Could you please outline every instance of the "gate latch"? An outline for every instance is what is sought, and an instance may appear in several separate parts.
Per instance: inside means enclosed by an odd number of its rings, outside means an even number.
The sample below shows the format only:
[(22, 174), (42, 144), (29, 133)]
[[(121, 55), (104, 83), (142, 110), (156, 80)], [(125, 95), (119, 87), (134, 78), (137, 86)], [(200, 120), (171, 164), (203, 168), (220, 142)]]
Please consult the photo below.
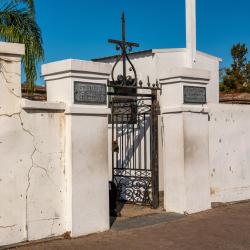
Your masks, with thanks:
[(113, 141), (112, 146), (113, 153), (114, 152), (119, 153), (119, 149), (118, 142), (117, 141)]

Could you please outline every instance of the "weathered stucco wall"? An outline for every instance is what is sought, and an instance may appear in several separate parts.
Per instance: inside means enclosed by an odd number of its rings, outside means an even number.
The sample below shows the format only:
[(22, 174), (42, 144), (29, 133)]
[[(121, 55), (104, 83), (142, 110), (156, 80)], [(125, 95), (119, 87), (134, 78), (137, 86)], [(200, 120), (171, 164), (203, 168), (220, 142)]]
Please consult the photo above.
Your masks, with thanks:
[(62, 234), (66, 231), (64, 223), (65, 192), (64, 151), (64, 119), (63, 114), (43, 111), (27, 112), (23, 110), (18, 115), (8, 116), (1, 115), (0, 120), (0, 153), (1, 157), (0, 178), (0, 197), (1, 201), (0, 212), (0, 243), (5, 244), (26, 240), (33, 240), (52, 236)]
[(109, 110), (106, 104), (102, 105), (76, 105), (73, 100), (74, 90), (73, 85), (75, 80), (83, 83), (96, 82), (106, 85), (111, 69), (109, 65), (77, 60), (67, 60), (43, 66), (43, 72), (46, 77), (49, 102), (37, 102), (21, 99), (21, 57), (24, 53), (24, 46), (19, 44), (0, 43), (0, 171), (0, 246), (27, 241), (42, 239), (61, 235), (67, 233), (74, 237), (109, 230), (108, 152), (108, 118)]
[(211, 194), (211, 198), (212, 202), (229, 202), (250, 199), (250, 121), (250, 105), (220, 104), (218, 105), (209, 105), (210, 110), (209, 133), (210, 170)]
[[(1, 66), (0, 77), (0, 153), (1, 160), (0, 165), (0, 198), (1, 202), (0, 211), (0, 245), (5, 245), (22, 241), (39, 239), (62, 234), (66, 231), (65, 224), (65, 194), (66, 184), (64, 164), (64, 115), (61, 111), (40, 109), (36, 109), (37, 103), (32, 102), (28, 102), (29, 105), (21, 99), (21, 79), (20, 75), (21, 69), (20, 56), (24, 51), (23, 45), (1, 44), (0, 65)], [(9, 52), (17, 55), (15, 56), (6, 54)]]
[(64, 114), (60, 113), (39, 111), (36, 110), (35, 112), (23, 113), (23, 125), (33, 138), (33, 149), (31, 157), (31, 165), (28, 171), (28, 185), (26, 189), (27, 201), (26, 207), (27, 211), (27, 225), (28, 239), (31, 240), (44, 238), (62, 234), (66, 232), (65, 223), (65, 197), (66, 183), (65, 176), (64, 153), (64, 141), (65, 137), (64, 132)]

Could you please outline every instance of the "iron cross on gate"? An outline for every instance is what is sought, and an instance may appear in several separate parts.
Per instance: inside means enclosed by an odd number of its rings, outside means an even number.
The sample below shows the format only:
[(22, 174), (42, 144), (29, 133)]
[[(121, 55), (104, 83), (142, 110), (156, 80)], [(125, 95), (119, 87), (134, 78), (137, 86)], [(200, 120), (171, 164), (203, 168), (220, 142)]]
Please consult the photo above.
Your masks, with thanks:
[[(122, 76), (120, 75), (117, 77), (121, 79), (117, 79), (122, 82), (122, 85), (131, 85), (131, 80), (133, 81), (133, 85), (137, 84), (137, 76), (136, 71), (128, 56), (127, 51), (128, 48), (130, 53), (131, 52), (133, 47), (139, 47), (139, 44), (137, 43), (130, 42), (126, 42), (126, 40), (125, 15), (123, 11), (122, 18), (122, 38), (121, 42), (120, 40), (109, 39), (108, 42), (114, 44), (116, 44), (116, 48), (117, 50), (121, 50), (121, 54), (118, 58), (112, 70), (112, 79), (114, 82), (114, 69), (120, 60), (122, 59), (123, 63), (123, 74)], [(134, 72), (135, 76), (134, 82), (132, 79), (129, 79), (127, 77), (126, 63), (126, 60), (128, 60), (131, 66), (131, 70)], [(130, 80), (130, 84), (128, 84), (128, 81)]]

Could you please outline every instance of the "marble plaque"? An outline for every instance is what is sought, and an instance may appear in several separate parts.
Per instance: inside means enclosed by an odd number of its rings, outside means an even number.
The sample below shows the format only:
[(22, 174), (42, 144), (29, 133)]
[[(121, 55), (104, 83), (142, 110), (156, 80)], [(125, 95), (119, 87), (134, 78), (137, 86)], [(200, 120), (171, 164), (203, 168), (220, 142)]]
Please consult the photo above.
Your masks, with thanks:
[(184, 91), (183, 89), (184, 95), (184, 104), (206, 104), (207, 100), (206, 95), (206, 88), (204, 87), (186, 86), (184, 86)]
[(102, 105), (106, 105), (107, 103), (107, 98), (106, 85), (104, 84), (93, 83), (79, 82), (74, 82), (74, 103), (77, 104), (87, 104)]

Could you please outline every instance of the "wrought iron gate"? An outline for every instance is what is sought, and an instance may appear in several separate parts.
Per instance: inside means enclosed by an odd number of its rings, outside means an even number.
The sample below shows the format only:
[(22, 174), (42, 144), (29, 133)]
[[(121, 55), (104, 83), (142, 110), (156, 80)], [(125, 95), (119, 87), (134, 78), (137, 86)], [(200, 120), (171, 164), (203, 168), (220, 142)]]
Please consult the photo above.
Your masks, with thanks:
[[(122, 41), (113, 40), (109, 40), (110, 43), (116, 44), (116, 48), (121, 51), (121, 55), (117, 59), (112, 70), (112, 80), (108, 84), (109, 90), (111, 114), (110, 119), (112, 126), (112, 161), (113, 181), (116, 185), (118, 192), (118, 199), (121, 200), (139, 204), (150, 205), (156, 209), (159, 205), (159, 192), (158, 169), (158, 111), (157, 92), (160, 88), (158, 82), (150, 85), (149, 78), (146, 84), (137, 80), (137, 74), (134, 66), (130, 60), (126, 49), (132, 50), (132, 47), (138, 47), (138, 44), (125, 41), (125, 18), (123, 13), (122, 22)], [(123, 74), (118, 75), (115, 81), (114, 70), (121, 59), (123, 62)], [(135, 76), (127, 75), (126, 66), (126, 60), (130, 65), (130, 70)]]
[(154, 207), (158, 207), (158, 154), (158, 126), (157, 105), (156, 96), (153, 94), (131, 98), (118, 98), (114, 96), (110, 103), (112, 112), (111, 116), (112, 132), (112, 162), (113, 180), (117, 187), (118, 193), (118, 199), (135, 203), (151, 205)]

